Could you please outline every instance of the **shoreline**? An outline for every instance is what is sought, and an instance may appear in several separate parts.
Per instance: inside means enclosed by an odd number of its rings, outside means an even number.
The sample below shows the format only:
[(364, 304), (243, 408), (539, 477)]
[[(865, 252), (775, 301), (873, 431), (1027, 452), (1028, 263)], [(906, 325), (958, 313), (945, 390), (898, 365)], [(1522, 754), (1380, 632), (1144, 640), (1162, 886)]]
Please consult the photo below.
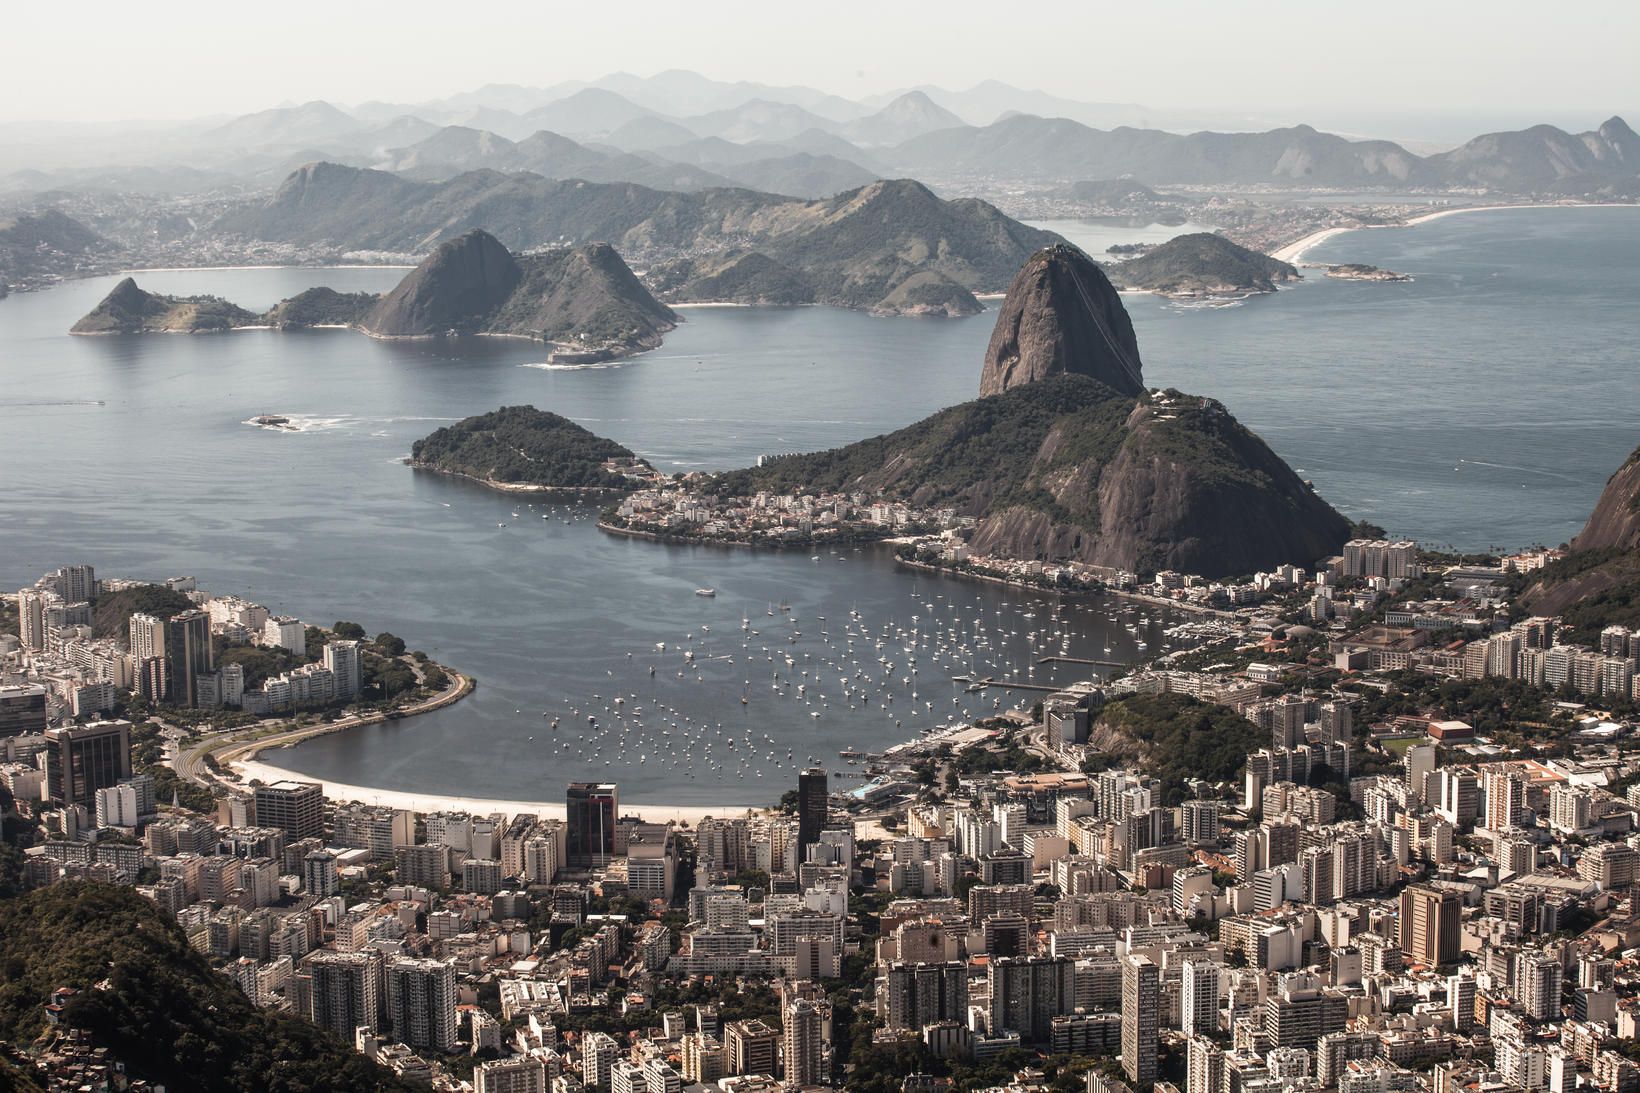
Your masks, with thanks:
[(1640, 203), (1608, 202), (1557, 202), (1459, 206), (1443, 208), (1419, 215), (1394, 224), (1367, 224), (1324, 228), (1306, 235), (1271, 252), (1268, 257), (1296, 265), (1306, 252), (1330, 238), (1348, 232), (1411, 227), (1457, 215), (1492, 211), (1550, 209), (1640, 208)]
[(508, 483), (444, 469), (412, 458), (404, 458), (403, 464), (415, 470), (468, 481), (500, 493), (539, 495), (555, 495), (586, 499), (623, 496), (633, 490), (614, 487), (574, 487), (541, 485), (525, 483)]
[[(354, 785), (315, 777), (259, 759), (234, 760), (228, 765), (246, 781), (256, 778), (268, 782), (286, 779), (321, 783), (328, 801), (352, 801), (420, 812), (459, 810), (481, 815), (493, 812), (505, 812), (510, 816), (528, 812), (549, 819), (566, 819), (567, 808), (564, 802), (510, 800), (420, 792)], [(692, 825), (707, 817), (729, 818), (770, 811), (756, 806), (689, 806), (622, 802), (622, 816), (635, 815), (647, 822), (673, 822)]]
[(97, 275), (92, 276), (116, 276), (121, 274), (191, 272), (299, 269), (326, 270), (367, 269), (415, 269), (415, 265), (403, 264), (331, 264), (311, 265), (271, 264), (207, 266), (157, 267), (141, 267), (122, 269), (113, 274)]

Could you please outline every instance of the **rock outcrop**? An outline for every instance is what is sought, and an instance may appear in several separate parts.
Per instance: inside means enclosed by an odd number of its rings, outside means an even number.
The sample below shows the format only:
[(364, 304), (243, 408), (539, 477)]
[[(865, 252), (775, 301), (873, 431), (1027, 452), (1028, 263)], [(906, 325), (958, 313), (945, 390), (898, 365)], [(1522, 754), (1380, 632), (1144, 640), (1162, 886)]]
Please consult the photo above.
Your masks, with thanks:
[(130, 276), (122, 279), (92, 311), (75, 323), (70, 332), (83, 335), (154, 333), (197, 333), (221, 331), (257, 324), (259, 316), (219, 298), (210, 296), (178, 297), (154, 294), (141, 289)]
[(453, 332), (476, 332), (476, 327), (505, 303), (524, 277), (518, 263), (504, 246), (489, 233), (475, 229), (441, 245), (382, 300), (363, 324), (367, 332), (388, 337), (418, 337)]
[(979, 554), (1005, 558), (1080, 562), (1137, 572), (1171, 569), (1217, 577), (1247, 574), (1288, 562), (1307, 566), (1341, 549), (1350, 525), (1261, 440), (1213, 400), (1171, 391), (1145, 392), (1132, 328), (1119, 297), (1093, 263), (1075, 249), (1055, 246), (1032, 257), (1005, 300), (985, 363), (980, 398), (939, 412), (897, 432), (824, 453), (783, 457), (720, 477), (715, 488), (726, 494), (844, 489), (906, 501), (919, 507), (951, 507), (976, 521), (971, 547)]
[(442, 245), (385, 296), (340, 292), (322, 287), (307, 290), (258, 315), (215, 297), (166, 297), (144, 292), (128, 277), (71, 330), (77, 334), (209, 331), (258, 326), (283, 329), (322, 326), (351, 327), (379, 337), (430, 337), (451, 334), (498, 334), (536, 339), (557, 345), (554, 352), (581, 360), (607, 359), (658, 347), (662, 335), (676, 325), (676, 314), (656, 300), (609, 244), (598, 243), (515, 256), (485, 231), (474, 230)]
[(1603, 626), (1615, 623), (1631, 626), (1640, 624), (1640, 449), (1636, 449), (1609, 479), (1585, 526), (1569, 545), (1568, 556), (1538, 572), (1522, 596), (1522, 603), (1535, 614), (1560, 616), (1585, 641), (1596, 639)]
[(980, 396), (989, 396), (1057, 375), (1072, 374), (1089, 377), (1122, 394), (1137, 395), (1144, 391), (1141, 360), (1133, 327), (1118, 294), (1103, 271), (1078, 248), (1061, 243), (1035, 252), (1015, 277), (1002, 306), (986, 354), (980, 382)]

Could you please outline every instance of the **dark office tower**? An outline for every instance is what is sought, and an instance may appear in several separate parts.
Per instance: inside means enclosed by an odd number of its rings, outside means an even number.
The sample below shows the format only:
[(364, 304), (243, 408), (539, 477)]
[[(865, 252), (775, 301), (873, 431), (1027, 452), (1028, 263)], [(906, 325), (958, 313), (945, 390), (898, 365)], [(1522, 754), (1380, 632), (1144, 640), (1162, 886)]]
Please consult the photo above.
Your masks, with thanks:
[(806, 859), (808, 845), (817, 841), (829, 818), (829, 796), (826, 770), (818, 768), (810, 768), (802, 771), (798, 777), (799, 863)]
[(192, 706), (197, 704), (197, 680), (212, 673), (214, 665), (209, 615), (200, 609), (180, 613), (165, 622), (166, 659), (169, 673), (170, 697), (172, 703), (179, 706)]
[(602, 868), (608, 865), (615, 848), (616, 822), (618, 815), (618, 793), (616, 783), (569, 783), (567, 794), (567, 820), (566, 859), (571, 868)]
[(291, 840), (320, 836), (324, 833), (325, 798), (322, 783), (283, 780), (258, 786), (253, 796), (257, 824), (263, 827), (282, 829)]
[(130, 721), (107, 721), (47, 730), (47, 792), (52, 803), (60, 805), (79, 805), (94, 811), (97, 790), (115, 785), (131, 776)]

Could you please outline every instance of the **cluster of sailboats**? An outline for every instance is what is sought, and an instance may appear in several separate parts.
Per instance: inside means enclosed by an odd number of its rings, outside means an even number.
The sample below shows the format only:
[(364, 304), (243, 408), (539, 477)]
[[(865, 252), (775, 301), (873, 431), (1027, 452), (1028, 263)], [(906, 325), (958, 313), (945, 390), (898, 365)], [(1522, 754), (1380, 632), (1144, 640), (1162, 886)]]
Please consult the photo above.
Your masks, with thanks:
[[(1001, 711), (1005, 705), (1028, 705), (1055, 686), (1095, 674), (1094, 657), (1071, 657), (1090, 630), (1105, 632), (1104, 657), (1118, 641), (1126, 658), (1158, 638), (1151, 619), (1134, 605), (1114, 601), (1080, 606), (1051, 600), (1016, 602), (953, 587), (934, 591), (913, 586), (911, 616), (874, 622), (856, 606), (839, 618), (802, 614), (787, 602), (740, 610), (738, 622), (700, 623), (679, 636), (624, 655), (629, 671), (610, 670), (612, 691), (583, 698), (566, 697), (561, 707), (542, 711), (547, 752), (570, 769), (606, 778), (649, 774), (719, 783), (748, 778), (791, 778), (845, 738), (821, 727), (830, 721), (857, 727), (868, 717), (893, 726), (894, 741), (946, 730)], [(996, 681), (977, 689), (953, 682), (955, 676)], [(864, 761), (866, 753), (854, 753), (849, 765)]]

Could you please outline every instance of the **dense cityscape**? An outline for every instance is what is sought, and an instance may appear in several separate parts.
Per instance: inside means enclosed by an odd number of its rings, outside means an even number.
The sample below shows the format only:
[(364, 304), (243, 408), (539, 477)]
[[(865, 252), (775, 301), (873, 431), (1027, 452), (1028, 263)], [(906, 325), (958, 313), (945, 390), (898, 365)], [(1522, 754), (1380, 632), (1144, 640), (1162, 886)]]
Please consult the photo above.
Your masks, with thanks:
[(1640, 465), (1634, 303), (1640, 296), (1639, 5), (1500, 3), (1465, 11), (1387, 0), (1364, 12), (1319, 3), (774, 6), (324, 4), (295, 0), (276, 9), (18, 5), (0, 25), (0, 575), (0, 1093), (1640, 1093)]
[[(28, 889), (90, 881), (127, 887), (181, 927), (189, 945), (257, 1006), (303, 1016), (412, 1083), (441, 1090), (669, 1093), (687, 1087), (1068, 1090), (1294, 1091), (1635, 1089), (1633, 963), (1638, 765), (1624, 751), (1636, 702), (1640, 634), (1606, 626), (1585, 646), (1563, 621), (1512, 612), (1509, 589), (1553, 551), (1478, 562), (1430, 556), (1411, 543), (1356, 539), (1317, 569), (1262, 576), (1256, 605), (1224, 604), (1218, 635), (1161, 663), (1045, 695), (1033, 705), (864, 758), (882, 774), (854, 792), (834, 791), (825, 769), (806, 770), (775, 807), (681, 823), (646, 822), (623, 811), (617, 782), (574, 784), (542, 814), (419, 813), (328, 798), (319, 782), (238, 783), (231, 771), (181, 783), (164, 761), (184, 743), (297, 707), (346, 709), (365, 697), (361, 663), (382, 658), (381, 644), (318, 630), (187, 582), (99, 581), (90, 567), (67, 565), (12, 597), (17, 633), (1, 638), (0, 781), (33, 843), (13, 865)], [(66, 1033), (30, 1064), (55, 1083), (112, 1082), (123, 1062), (81, 1032)], [(124, 637), (98, 638), (93, 623), (135, 592), (154, 614), (131, 610)], [(306, 640), (323, 642), (318, 660), (274, 674), (257, 656), (307, 657)], [(1144, 591), (1182, 599), (1204, 583), (1169, 573)]]

